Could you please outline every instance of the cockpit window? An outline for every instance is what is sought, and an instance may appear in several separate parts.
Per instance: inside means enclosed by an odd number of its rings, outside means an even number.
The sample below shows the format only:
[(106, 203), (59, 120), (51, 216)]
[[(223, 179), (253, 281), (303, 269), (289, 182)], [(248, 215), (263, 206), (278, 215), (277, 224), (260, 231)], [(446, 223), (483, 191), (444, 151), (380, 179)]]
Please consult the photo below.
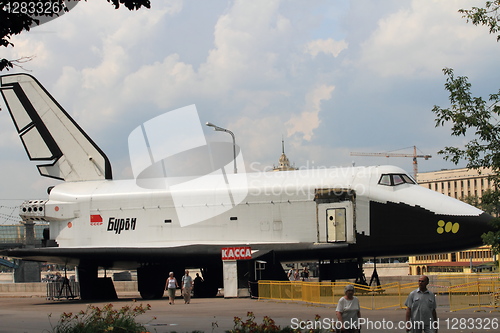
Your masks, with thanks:
[(384, 185), (391, 186), (391, 176), (387, 174), (383, 174), (385, 175), (382, 175), (380, 179), (379, 184)]
[(407, 183), (408, 184), (415, 184), (415, 183), (408, 175), (404, 174), (383, 174), (380, 179), (378, 184), (382, 185), (391, 186), (395, 186)]
[(402, 175), (392, 175), (393, 183), (395, 185), (399, 185), (404, 183), (404, 181), (402, 177)]
[(402, 175), (402, 176), (405, 181), (405, 183), (415, 184), (415, 182), (412, 178), (405, 174)]

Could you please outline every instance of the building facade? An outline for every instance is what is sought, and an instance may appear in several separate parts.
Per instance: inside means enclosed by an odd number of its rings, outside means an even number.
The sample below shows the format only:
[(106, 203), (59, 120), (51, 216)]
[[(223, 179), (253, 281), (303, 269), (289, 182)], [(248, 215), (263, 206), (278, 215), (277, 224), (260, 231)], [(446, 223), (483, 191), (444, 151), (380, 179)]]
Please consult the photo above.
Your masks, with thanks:
[(491, 188), (491, 182), (488, 178), (492, 173), (489, 169), (474, 170), (464, 169), (450, 169), (432, 172), (420, 173), (418, 175), (418, 181), (419, 185), (426, 187), (430, 189), (452, 197), (461, 200), (470, 196), (475, 196), (481, 199), (483, 192)]
[[(409, 265), (410, 275), (432, 274), (443, 273), (462, 273), (491, 272), (496, 269), (494, 263), (496, 260), (489, 246), (480, 246), (482, 247), (456, 252), (415, 256), (409, 257)], [(492, 187), (492, 183), (488, 178), (491, 174), (491, 170), (487, 169), (475, 170), (471, 170), (464, 168), (421, 173), (418, 174), (418, 183), (422, 186), (460, 200), (473, 196), (481, 198), (484, 192)]]
[(482, 247), (457, 252), (423, 255), (409, 257), (409, 263), (410, 275), (434, 274), (449, 273), (475, 273), (479, 272), (488, 273), (494, 272), (497, 268), (494, 263), (495, 259), (491, 249), (489, 246), (480, 246)]

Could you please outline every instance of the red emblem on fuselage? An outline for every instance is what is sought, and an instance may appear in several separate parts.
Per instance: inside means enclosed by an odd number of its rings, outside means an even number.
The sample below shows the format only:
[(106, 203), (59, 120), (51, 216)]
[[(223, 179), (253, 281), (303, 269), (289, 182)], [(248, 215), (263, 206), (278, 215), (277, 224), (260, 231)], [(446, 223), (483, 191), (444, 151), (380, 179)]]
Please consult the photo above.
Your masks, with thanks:
[(103, 225), (103, 220), (101, 216), (99, 215), (90, 215), (90, 222), (91, 226)]

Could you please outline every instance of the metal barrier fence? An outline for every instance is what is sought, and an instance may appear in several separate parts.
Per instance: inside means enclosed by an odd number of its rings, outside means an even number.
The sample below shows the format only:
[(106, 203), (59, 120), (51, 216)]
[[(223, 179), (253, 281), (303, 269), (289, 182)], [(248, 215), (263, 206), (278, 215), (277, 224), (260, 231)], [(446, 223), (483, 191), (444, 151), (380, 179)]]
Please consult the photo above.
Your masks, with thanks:
[[(274, 281), (265, 280), (258, 283), (258, 291), (259, 299), (271, 299), (285, 301), (301, 301), (313, 304), (335, 306), (344, 294), (344, 286), (353, 283), (343, 282), (328, 282)], [(474, 282), (449, 286), (439, 286), (432, 292), (444, 295), (448, 294), (450, 311), (457, 311), (467, 309), (477, 309), (477, 311), (488, 309), (492, 311), (500, 310), (500, 282), (497, 275), (496, 280), (486, 279), (478, 279)], [(416, 283), (401, 284), (396, 282), (375, 287), (354, 284), (356, 295), (360, 302), (361, 308), (371, 310), (397, 307), (404, 308), (404, 304), (409, 293), (418, 287)]]
[(476, 311), (484, 311), (488, 309), (491, 311), (497, 311), (500, 307), (500, 281), (496, 280), (491, 280), (489, 281), (480, 281), (472, 282), (460, 285), (451, 286), (448, 290), (450, 303), (450, 311), (456, 311), (468, 309), (476, 309)]
[[(336, 305), (341, 297), (344, 296), (344, 286), (353, 283), (343, 282), (322, 282), (282, 281), (272, 281), (267, 280), (259, 282), (258, 290), (259, 294), (259, 299), (272, 299), (284, 301), (301, 301), (314, 304), (329, 305)], [(381, 309), (393, 307), (403, 307), (409, 292), (417, 288), (417, 283), (412, 283), (404, 285), (396, 282), (376, 287), (370, 287), (363, 285), (354, 284), (356, 295), (359, 299), (361, 308), (366, 309)]]
[(47, 299), (52, 300), (58, 300), (62, 298), (70, 299), (79, 298), (80, 296), (80, 291), (79, 282), (71, 281), (65, 282), (51, 282), (47, 283)]
[(494, 274), (488, 274), (483, 273), (479, 274), (439, 274), (435, 275), (434, 283), (444, 288), (454, 286), (461, 285), (474, 282), (483, 281), (492, 281), (500, 279), (498, 273)]

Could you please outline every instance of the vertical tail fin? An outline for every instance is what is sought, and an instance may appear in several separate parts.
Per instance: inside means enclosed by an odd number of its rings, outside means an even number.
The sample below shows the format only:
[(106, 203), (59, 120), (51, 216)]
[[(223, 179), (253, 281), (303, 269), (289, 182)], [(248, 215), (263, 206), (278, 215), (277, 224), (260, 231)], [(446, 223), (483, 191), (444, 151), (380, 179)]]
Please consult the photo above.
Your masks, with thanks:
[(38, 165), (37, 166), (41, 175), (53, 178), (69, 181), (112, 179), (111, 166), (109, 160), (101, 150), (43, 87), (34, 77), (26, 74), (14, 74), (10, 75), (0, 76), (0, 91), (4, 99), (29, 158), (34, 161), (47, 161), (51, 163)]

